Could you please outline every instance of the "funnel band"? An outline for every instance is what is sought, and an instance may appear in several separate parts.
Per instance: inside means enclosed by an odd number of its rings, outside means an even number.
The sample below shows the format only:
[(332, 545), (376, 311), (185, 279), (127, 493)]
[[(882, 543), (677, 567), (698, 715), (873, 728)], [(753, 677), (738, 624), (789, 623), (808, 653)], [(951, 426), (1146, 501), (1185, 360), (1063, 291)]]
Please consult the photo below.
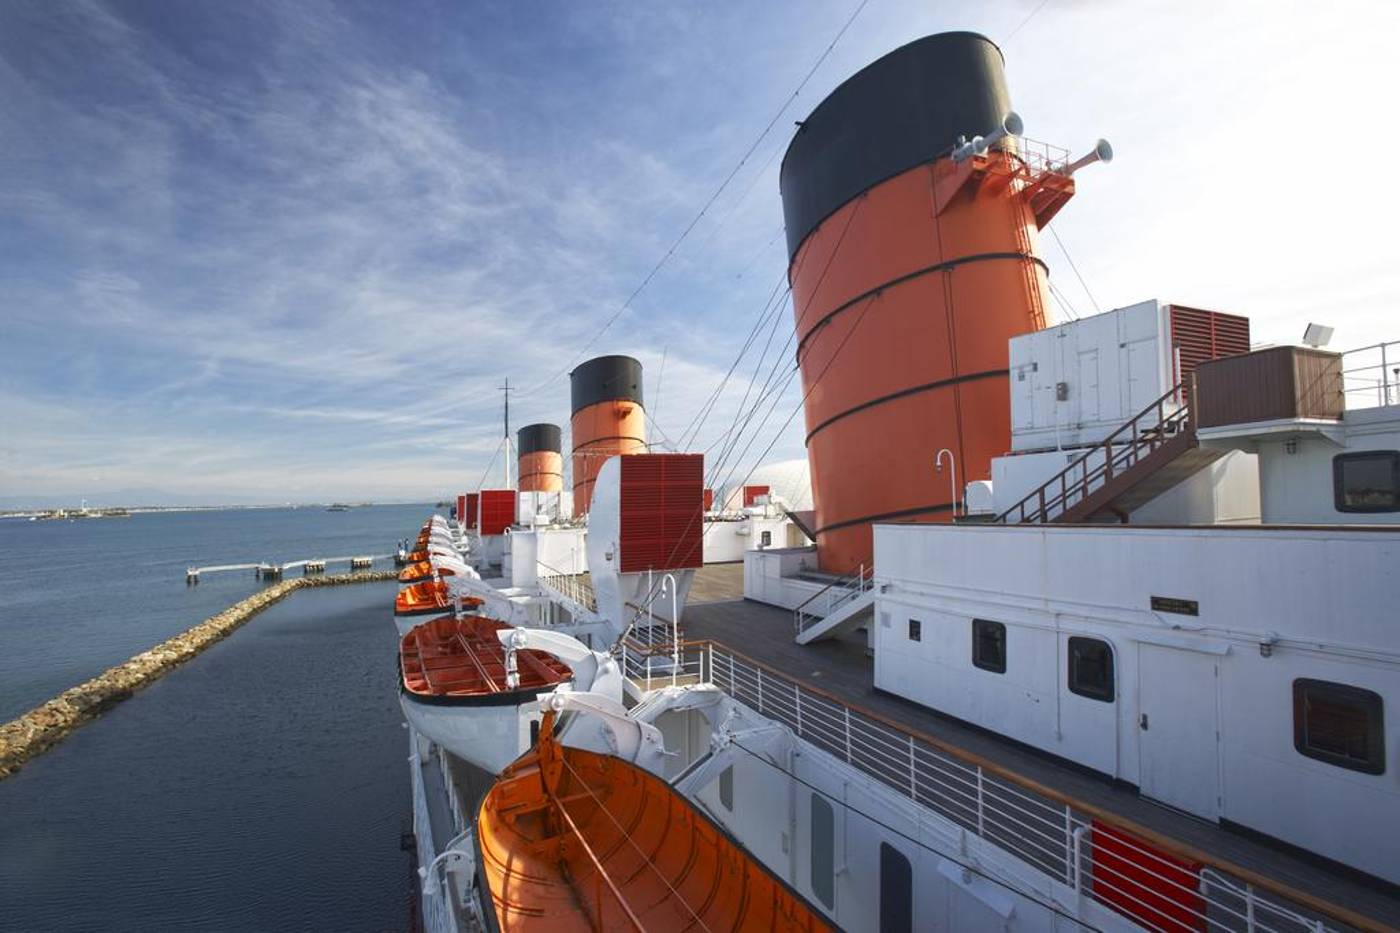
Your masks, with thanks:
[(808, 446), (816, 434), (838, 421), (852, 414), (912, 395), (958, 384), (989, 378), (1005, 377), (1009, 375), (1009, 369), (998, 369), (961, 375), (908, 388), (869, 400), (828, 418), (812, 429), (805, 437), (804, 444)]
[(799, 358), (809, 338), (838, 315), (888, 289), (929, 274), (949, 270), (958, 266), (976, 262), (1004, 260), (1020, 260), (1034, 262), (1048, 276), (1048, 266), (1038, 255), (1022, 252), (989, 252), (958, 257), (918, 269), (877, 285), (842, 303), (806, 329), (798, 344), (796, 353)]
[(952, 511), (953, 507), (952, 503), (941, 503), (885, 513), (868, 515), (832, 523), (815, 529), (814, 534), (818, 535), (852, 526), (887, 521), (919, 515)]

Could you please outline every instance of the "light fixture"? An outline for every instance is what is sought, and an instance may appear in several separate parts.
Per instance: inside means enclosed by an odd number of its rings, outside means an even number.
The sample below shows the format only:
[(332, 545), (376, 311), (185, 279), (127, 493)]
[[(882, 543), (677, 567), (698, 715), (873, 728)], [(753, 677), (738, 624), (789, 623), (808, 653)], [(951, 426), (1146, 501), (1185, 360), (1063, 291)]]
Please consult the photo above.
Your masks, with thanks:
[(1279, 634), (1272, 632), (1266, 632), (1259, 642), (1259, 648), (1260, 656), (1267, 658), (1272, 656), (1273, 646), (1279, 642)]
[(1333, 327), (1313, 323), (1309, 323), (1306, 327), (1302, 342), (1309, 347), (1320, 348), (1327, 346), (1330, 342), (1334, 332)]
[(1298, 442), (1296, 438), (1289, 438), (1285, 443), (1285, 449), (1286, 453), (1291, 455), (1297, 453), (1298, 446)]

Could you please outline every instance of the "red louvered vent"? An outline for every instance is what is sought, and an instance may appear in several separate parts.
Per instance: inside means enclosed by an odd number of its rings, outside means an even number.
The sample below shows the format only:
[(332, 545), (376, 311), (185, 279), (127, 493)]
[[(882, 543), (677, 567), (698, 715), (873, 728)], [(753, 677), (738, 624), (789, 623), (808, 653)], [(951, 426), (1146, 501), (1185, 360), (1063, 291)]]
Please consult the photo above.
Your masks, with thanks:
[(619, 568), (622, 573), (698, 568), (703, 564), (703, 454), (637, 454), (620, 458), (620, 503)]
[(455, 507), (454, 516), (459, 522), (465, 523), (466, 507), (467, 498), (466, 494), (457, 495), (457, 502)]
[(707, 513), (713, 510), (714, 496), (714, 490), (706, 487), (703, 491), (703, 510)]
[(484, 535), (500, 535), (507, 528), (514, 524), (516, 511), (516, 490), (483, 490), (480, 494), (480, 521), (479, 534)]
[(465, 525), (468, 527), (475, 527), (477, 523), (479, 494), (475, 493), (467, 493), (465, 497)]
[(770, 494), (770, 487), (767, 485), (747, 485), (743, 487), (743, 506), (747, 508), (756, 504), (758, 498), (762, 496), (766, 496)]
[(1193, 373), (1199, 364), (1210, 360), (1247, 353), (1250, 349), (1250, 325), (1247, 317), (1174, 305), (1170, 307), (1171, 339), (1177, 362), (1177, 382)]

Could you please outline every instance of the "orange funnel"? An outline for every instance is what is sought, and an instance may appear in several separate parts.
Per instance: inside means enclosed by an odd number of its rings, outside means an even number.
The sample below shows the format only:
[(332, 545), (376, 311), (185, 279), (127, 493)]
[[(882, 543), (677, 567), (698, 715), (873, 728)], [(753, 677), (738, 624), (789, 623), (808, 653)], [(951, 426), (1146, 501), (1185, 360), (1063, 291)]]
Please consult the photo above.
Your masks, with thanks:
[(520, 492), (560, 492), (563, 487), (563, 464), (561, 452), (561, 431), (557, 425), (544, 423), (527, 425), (517, 432), (518, 458), (518, 488)]
[(818, 558), (821, 569), (842, 574), (871, 563), (873, 521), (949, 522), (955, 508), (948, 474), (933, 471), (938, 450), (948, 448), (956, 462), (959, 484), (990, 477), (990, 459), (1010, 448), (1008, 338), (1043, 327), (1047, 273), (1037, 253), (1037, 231), (1074, 191), (1068, 176), (1036, 177), (1009, 138), (961, 162), (951, 158), (959, 137), (989, 136), (1010, 112), (1001, 53), (991, 41), (973, 33), (948, 33), (922, 38), (882, 57), (843, 83), (804, 121), (785, 154), (779, 181), (784, 205), (813, 491)]
[(625, 356), (605, 356), (586, 361), (571, 372), (573, 509), (576, 516), (585, 515), (588, 511), (597, 474), (605, 460), (616, 455), (646, 452), (645, 418), (642, 400), (642, 368), (638, 360)]

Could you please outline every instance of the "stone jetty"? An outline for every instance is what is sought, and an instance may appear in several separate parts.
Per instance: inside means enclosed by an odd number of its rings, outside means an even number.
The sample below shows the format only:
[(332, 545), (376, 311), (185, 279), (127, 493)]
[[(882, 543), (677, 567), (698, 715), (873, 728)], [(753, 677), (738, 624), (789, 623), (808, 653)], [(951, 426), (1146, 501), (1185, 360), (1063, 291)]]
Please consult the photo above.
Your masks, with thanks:
[(299, 577), (270, 586), (197, 625), (71, 689), (0, 727), (0, 780), (16, 772), (22, 764), (61, 741), (70, 732), (125, 699), (236, 630), (254, 616), (298, 589), (397, 579), (397, 571), (374, 571), (328, 576)]

